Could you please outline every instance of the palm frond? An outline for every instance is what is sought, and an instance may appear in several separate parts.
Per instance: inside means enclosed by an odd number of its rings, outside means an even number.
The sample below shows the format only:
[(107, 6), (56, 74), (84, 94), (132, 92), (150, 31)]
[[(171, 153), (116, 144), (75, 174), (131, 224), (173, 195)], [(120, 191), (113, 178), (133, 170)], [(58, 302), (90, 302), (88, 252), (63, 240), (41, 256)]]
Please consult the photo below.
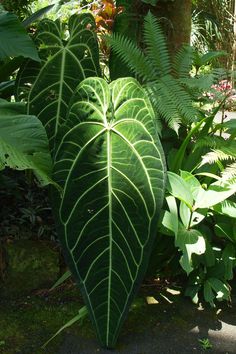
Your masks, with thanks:
[(144, 20), (144, 42), (146, 45), (146, 51), (148, 58), (156, 70), (158, 77), (167, 75), (171, 72), (171, 68), (170, 59), (168, 51), (165, 37), (160, 26), (156, 17), (149, 12)]
[(111, 37), (107, 38), (108, 43), (110, 44), (112, 49), (123, 62), (128, 65), (128, 67), (144, 81), (151, 80), (155, 75), (153, 66), (144, 54), (133, 41), (119, 34), (114, 33)]

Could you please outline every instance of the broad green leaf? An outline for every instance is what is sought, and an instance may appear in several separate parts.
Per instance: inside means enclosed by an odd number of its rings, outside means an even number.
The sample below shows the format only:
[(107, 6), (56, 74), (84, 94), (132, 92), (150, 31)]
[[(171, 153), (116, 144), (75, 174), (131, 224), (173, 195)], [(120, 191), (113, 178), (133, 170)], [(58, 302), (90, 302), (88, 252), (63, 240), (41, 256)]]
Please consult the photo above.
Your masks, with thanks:
[(180, 176), (185, 180), (189, 187), (192, 193), (194, 200), (196, 200), (198, 195), (201, 191), (203, 189), (200, 182), (198, 180), (194, 175), (187, 171), (180, 171)]
[(216, 278), (212, 277), (206, 281), (211, 288), (216, 294), (216, 299), (220, 301), (224, 299), (227, 300), (229, 300), (230, 296), (230, 291), (227, 285), (220, 280)]
[(179, 211), (180, 218), (182, 222), (186, 229), (190, 226), (189, 223), (190, 223), (190, 219), (192, 214), (190, 210), (187, 205), (183, 202), (181, 200), (180, 204)]
[(171, 170), (177, 173), (182, 167), (183, 162), (186, 155), (186, 150), (192, 138), (196, 132), (198, 132), (202, 124), (206, 121), (208, 117), (207, 117), (205, 118), (204, 118), (193, 127), (184, 140), (179, 148), (176, 152), (175, 158), (174, 161), (171, 162)]
[(18, 99), (26, 98), (28, 101), (28, 113), (36, 115), (42, 122), (47, 132), (51, 149), (54, 149), (54, 140), (59, 127), (65, 120), (70, 99), (75, 90), (76, 86), (86, 77), (100, 75), (99, 62), (99, 55), (97, 39), (95, 31), (95, 22), (92, 15), (83, 13), (79, 15), (74, 15), (70, 17), (68, 25), (68, 32), (64, 25), (58, 20), (54, 22), (50, 20), (44, 20), (39, 23), (38, 30), (36, 36), (36, 42), (39, 47), (39, 54), (42, 61), (41, 66), (28, 61), (18, 76)]
[(27, 169), (32, 169), (39, 179), (42, 184), (46, 184), (51, 183), (50, 175), (51, 173), (51, 158), (49, 153), (48, 142), (45, 130), (43, 127), (41, 122), (34, 116), (25, 115), (25, 105), (21, 103), (13, 103), (0, 99), (0, 169), (7, 167), (20, 170)]
[(197, 197), (195, 205), (195, 208), (208, 208), (222, 202), (228, 198), (236, 192), (236, 183), (228, 183), (221, 180), (211, 184), (206, 191), (204, 190), (200, 191), (200, 192)]
[(174, 236), (176, 232), (176, 227), (174, 219), (172, 213), (166, 210), (160, 215), (160, 225), (159, 232), (165, 235), (172, 236)]
[(171, 224), (171, 226), (170, 227), (170, 223), (167, 228), (172, 230), (176, 236), (178, 233), (178, 222), (179, 224), (178, 217), (178, 210), (176, 201), (174, 197), (172, 196), (167, 196), (166, 199), (170, 212), (171, 213), (169, 221)]
[(190, 227), (194, 227), (199, 224), (204, 220), (207, 215), (209, 209), (205, 208), (205, 209), (203, 208), (201, 209), (197, 209), (197, 211), (194, 211), (192, 215), (190, 226)]
[(172, 172), (168, 172), (167, 190), (168, 190), (170, 194), (171, 194), (178, 199), (182, 201), (191, 209), (192, 209), (193, 203), (193, 196), (191, 191), (188, 185), (185, 180), (176, 174)]
[(214, 306), (214, 302), (215, 296), (212, 290), (211, 283), (210, 285), (209, 281), (205, 281), (204, 284), (203, 290), (204, 294), (204, 298), (207, 303), (208, 301), (213, 308)]
[(158, 219), (164, 195), (165, 169), (163, 154), (155, 126), (155, 117), (151, 106), (141, 86), (132, 78), (118, 79), (109, 85), (101, 78), (87, 78), (79, 85), (72, 99), (68, 117), (66, 123), (60, 130), (58, 138), (58, 148), (55, 154), (55, 162), (54, 177), (64, 190), (61, 201), (55, 197), (56, 211), (59, 236), (73, 275), (77, 279), (99, 339), (102, 345), (109, 348), (114, 347), (122, 324), (145, 273), (153, 242), (156, 236)]
[(236, 262), (236, 250), (235, 245), (229, 243), (225, 248), (222, 255), (222, 259), (224, 263), (225, 269), (225, 277), (228, 281), (229, 280), (233, 279), (234, 275), (233, 270), (235, 266)]
[(206, 249), (205, 239), (204, 238), (200, 232), (194, 229), (186, 230), (180, 223), (179, 225), (179, 229), (178, 234), (175, 240), (175, 244), (183, 253), (183, 255), (180, 260), (180, 263), (182, 267), (186, 272), (188, 274), (193, 270), (192, 263), (192, 255), (193, 253), (199, 255), (204, 254), (204, 253)]
[(191, 228), (195, 226), (202, 222), (206, 216), (208, 211), (208, 209), (196, 209), (198, 210), (191, 213), (190, 209), (187, 207), (185, 203), (181, 202), (180, 205), (179, 212), (181, 220), (183, 224), (186, 228)]
[(199, 298), (198, 294), (201, 286), (199, 284), (197, 285), (192, 285), (187, 287), (185, 291), (184, 295), (187, 296), (191, 297), (192, 301), (194, 304), (198, 304), (199, 300)]
[(215, 265), (216, 259), (211, 243), (207, 240), (205, 240), (206, 244), (206, 250), (204, 254), (204, 263), (206, 266), (207, 267), (213, 267)]
[(194, 189), (199, 187), (200, 186), (201, 186), (200, 182), (198, 180), (194, 175), (187, 171), (181, 170), (180, 172), (180, 176)]
[(27, 33), (15, 14), (8, 12), (0, 12), (0, 60), (8, 59), (10, 57), (15, 57), (22, 56), (26, 58), (30, 58), (37, 61), (41, 61), (38, 55), (37, 50), (32, 40)]
[(210, 51), (205, 54), (201, 56), (196, 52), (195, 51), (194, 64), (195, 65), (199, 67), (200, 67), (207, 64), (212, 62), (214, 60), (220, 57), (225, 56), (228, 54), (224, 51)]

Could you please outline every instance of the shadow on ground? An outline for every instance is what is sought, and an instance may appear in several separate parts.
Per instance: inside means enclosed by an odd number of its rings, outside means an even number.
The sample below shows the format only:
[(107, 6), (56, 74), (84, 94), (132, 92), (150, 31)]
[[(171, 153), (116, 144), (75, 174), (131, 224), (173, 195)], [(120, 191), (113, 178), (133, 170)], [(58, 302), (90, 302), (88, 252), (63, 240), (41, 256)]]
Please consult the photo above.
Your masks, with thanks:
[(82, 300), (78, 291), (72, 283), (51, 293), (38, 291), (23, 297), (0, 299), (0, 354), (123, 354), (201, 354), (205, 353), (214, 354), (236, 354), (236, 296), (233, 295), (232, 307), (225, 303), (220, 303), (216, 309), (198, 307), (192, 304), (190, 300), (179, 295), (176, 291), (171, 293), (165, 290), (154, 288), (143, 288), (132, 306), (127, 320), (124, 325), (115, 350), (109, 351), (100, 348), (89, 319), (85, 318), (81, 324), (77, 323), (64, 331), (48, 344), (47, 349), (42, 349), (42, 345), (61, 327), (78, 313), (79, 308), (83, 306)]
[[(91, 354), (95, 353), (104, 354), (116, 354), (120, 353), (129, 354), (190, 354), (194, 353), (199, 354), (208, 352), (213, 354), (236, 354), (236, 310), (224, 304), (216, 309), (205, 309), (195, 306), (186, 298), (176, 296), (172, 303), (166, 300), (159, 301), (153, 304), (139, 305), (131, 311), (128, 319), (120, 336), (116, 350), (107, 350), (99, 348), (98, 342), (95, 337), (86, 338), (79, 335), (66, 335), (58, 354)], [(234, 308), (236, 305), (236, 297), (234, 297)]]

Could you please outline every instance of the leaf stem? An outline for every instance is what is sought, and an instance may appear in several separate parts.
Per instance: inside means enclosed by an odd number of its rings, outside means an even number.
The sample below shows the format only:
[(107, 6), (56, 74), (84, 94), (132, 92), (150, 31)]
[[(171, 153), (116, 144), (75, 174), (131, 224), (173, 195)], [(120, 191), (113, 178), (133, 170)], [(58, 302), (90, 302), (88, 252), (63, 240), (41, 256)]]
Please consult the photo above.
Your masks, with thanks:
[(192, 219), (193, 215), (193, 209), (191, 209), (191, 212), (188, 225), (187, 229), (190, 230), (191, 226)]

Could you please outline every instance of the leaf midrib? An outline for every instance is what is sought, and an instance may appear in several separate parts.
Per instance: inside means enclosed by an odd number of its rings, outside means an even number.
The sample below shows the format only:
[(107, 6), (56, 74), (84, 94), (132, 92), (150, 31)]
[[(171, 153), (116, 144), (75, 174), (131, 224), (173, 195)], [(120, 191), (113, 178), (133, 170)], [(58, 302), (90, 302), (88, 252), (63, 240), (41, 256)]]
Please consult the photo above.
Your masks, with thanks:
[(110, 318), (111, 296), (111, 287), (112, 265), (112, 248), (113, 244), (112, 231), (112, 185), (111, 181), (112, 179), (112, 148), (111, 131), (107, 129), (107, 165), (108, 187), (108, 194), (109, 216), (109, 265), (108, 286), (108, 293), (107, 314), (107, 326), (106, 341), (108, 346), (109, 341), (110, 325)]

